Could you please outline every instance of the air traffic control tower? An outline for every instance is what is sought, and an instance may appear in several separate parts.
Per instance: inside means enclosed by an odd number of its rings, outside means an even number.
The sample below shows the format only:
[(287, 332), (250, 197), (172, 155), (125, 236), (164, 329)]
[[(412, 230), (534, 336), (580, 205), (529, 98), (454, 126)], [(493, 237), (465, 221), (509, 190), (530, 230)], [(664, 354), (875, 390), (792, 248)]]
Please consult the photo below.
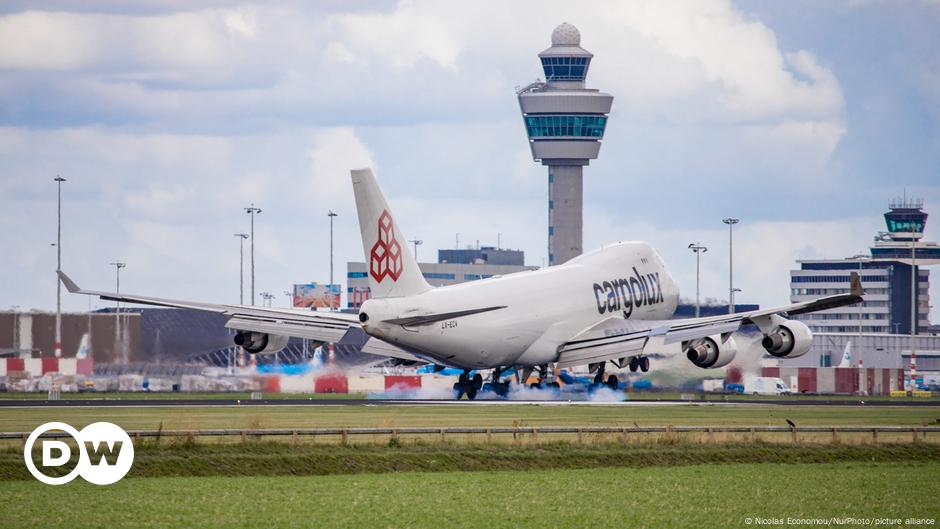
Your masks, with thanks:
[(583, 209), (583, 167), (598, 155), (613, 97), (594, 89), (585, 89), (585, 80), (593, 54), (580, 47), (580, 33), (572, 24), (563, 23), (552, 31), (551, 47), (539, 53), (545, 76), (545, 82), (537, 81), (516, 91), (534, 160), (548, 166), (549, 198), (548, 254), (549, 265), (560, 264), (582, 253)]

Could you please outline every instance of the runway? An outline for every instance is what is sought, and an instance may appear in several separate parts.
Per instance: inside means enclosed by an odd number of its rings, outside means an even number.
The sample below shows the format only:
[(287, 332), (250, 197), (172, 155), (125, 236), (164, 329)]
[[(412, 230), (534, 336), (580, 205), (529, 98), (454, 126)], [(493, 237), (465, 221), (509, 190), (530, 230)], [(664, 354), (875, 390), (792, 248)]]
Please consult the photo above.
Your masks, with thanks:
[(0, 408), (75, 407), (219, 407), (252, 406), (435, 406), (522, 405), (558, 406), (571, 405), (602, 406), (678, 406), (685, 405), (742, 406), (765, 405), (779, 406), (896, 407), (940, 407), (940, 400), (918, 401), (903, 401), (851, 399), (811, 400), (745, 400), (711, 401), (670, 399), (666, 400), (644, 399), (633, 399), (622, 401), (592, 401), (571, 399), (545, 400), (461, 400), (355, 399), (262, 399), (258, 400), (236, 399), (71, 399), (52, 401), (46, 400), (0, 399)]

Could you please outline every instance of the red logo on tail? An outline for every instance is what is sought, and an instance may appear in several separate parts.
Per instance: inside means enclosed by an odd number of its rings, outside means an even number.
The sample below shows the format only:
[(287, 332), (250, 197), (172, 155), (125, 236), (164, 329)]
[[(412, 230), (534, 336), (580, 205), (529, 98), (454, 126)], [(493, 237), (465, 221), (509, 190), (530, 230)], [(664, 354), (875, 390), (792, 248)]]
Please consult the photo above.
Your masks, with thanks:
[(402, 271), (403, 266), (402, 262), (401, 247), (395, 237), (393, 220), (387, 210), (384, 210), (378, 221), (378, 240), (372, 248), (370, 258), (370, 275), (375, 281), (380, 282), (387, 276), (396, 282)]

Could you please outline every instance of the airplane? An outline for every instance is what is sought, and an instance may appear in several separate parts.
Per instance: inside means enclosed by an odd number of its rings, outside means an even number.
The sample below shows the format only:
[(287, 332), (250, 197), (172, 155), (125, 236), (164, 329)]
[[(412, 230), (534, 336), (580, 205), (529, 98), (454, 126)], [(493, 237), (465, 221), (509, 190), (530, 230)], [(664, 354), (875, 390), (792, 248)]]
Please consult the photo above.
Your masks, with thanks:
[(852, 360), (852, 356), (851, 352), (852, 344), (851, 340), (847, 340), (846, 344), (842, 358), (840, 363), (837, 367), (843, 368), (847, 367), (851, 367)]
[(120, 293), (81, 290), (63, 271), (57, 272), (69, 292), (96, 296), (106, 300), (209, 311), (227, 315), (226, 327), (236, 330), (234, 342), (252, 354), (271, 354), (284, 348), (291, 336), (362, 348), (363, 352), (389, 357), (404, 363), (428, 363), (462, 370), (454, 388), (456, 397), (474, 399), (483, 386), (482, 370), (491, 370), (490, 387), (505, 397), (511, 383), (501, 377), (505, 370), (515, 368), (524, 382), (534, 375), (541, 385), (555, 368), (587, 365), (597, 384), (620, 385), (616, 373), (605, 377), (606, 364), (648, 372), (652, 354), (679, 346), (693, 366), (718, 369), (733, 361), (737, 350), (733, 334), (744, 324), (755, 324), (763, 335), (762, 346), (769, 354), (781, 358), (796, 358), (811, 348), (813, 334), (804, 323), (784, 317), (860, 303), (864, 294), (858, 274), (851, 273), (850, 292), (773, 308), (710, 317), (671, 319), (679, 299), (679, 288), (657, 251), (649, 243), (636, 241), (611, 243), (558, 265), (435, 288), (426, 282), (370, 168), (354, 170), (351, 175), (371, 293), (357, 314), (183, 301)]

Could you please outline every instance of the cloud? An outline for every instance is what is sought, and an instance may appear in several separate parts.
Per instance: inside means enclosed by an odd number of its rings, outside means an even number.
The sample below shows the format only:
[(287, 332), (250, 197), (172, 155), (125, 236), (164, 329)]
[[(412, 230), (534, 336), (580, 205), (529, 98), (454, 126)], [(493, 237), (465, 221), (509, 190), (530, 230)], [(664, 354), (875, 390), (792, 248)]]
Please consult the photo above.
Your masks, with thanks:
[[(405, 0), (386, 10), (319, 13), (288, 4), (262, 9), (252, 5), (139, 15), (31, 11), (0, 16), (0, 41), (18, 43), (0, 50), (0, 67), (22, 72), (12, 77), (14, 88), (57, 73), (55, 93), (71, 101), (88, 101), (95, 112), (71, 112), (72, 124), (90, 124), (116, 113), (132, 123), (168, 128), (222, 126), (238, 129), (268, 127), (282, 121), (332, 126), (346, 122), (355, 114), (401, 123), (427, 120), (461, 122), (494, 117), (512, 107), (512, 88), (541, 75), (534, 54), (548, 44), (548, 34), (568, 10), (567, 3), (534, 1), (499, 4), (484, 2), (455, 9), (439, 2)], [(586, 4), (577, 19), (587, 48), (597, 51), (589, 83), (618, 95), (614, 113), (632, 120), (667, 120), (685, 123), (739, 123), (765, 120), (839, 122), (843, 97), (837, 79), (807, 50), (780, 51), (772, 30), (722, 0), (669, 4), (650, 0), (625, 4)], [(14, 103), (27, 101), (61, 117), (63, 113), (45, 87), (31, 96), (15, 90), (5, 98)], [(244, 110), (263, 117), (253, 120)]]
[(311, 162), (312, 178), (307, 181), (305, 187), (310, 195), (328, 203), (348, 198), (350, 188), (350, 169), (369, 167), (376, 171), (376, 163), (368, 149), (359, 139), (352, 128), (342, 127), (316, 131), (313, 136), (313, 146), (309, 153)]

